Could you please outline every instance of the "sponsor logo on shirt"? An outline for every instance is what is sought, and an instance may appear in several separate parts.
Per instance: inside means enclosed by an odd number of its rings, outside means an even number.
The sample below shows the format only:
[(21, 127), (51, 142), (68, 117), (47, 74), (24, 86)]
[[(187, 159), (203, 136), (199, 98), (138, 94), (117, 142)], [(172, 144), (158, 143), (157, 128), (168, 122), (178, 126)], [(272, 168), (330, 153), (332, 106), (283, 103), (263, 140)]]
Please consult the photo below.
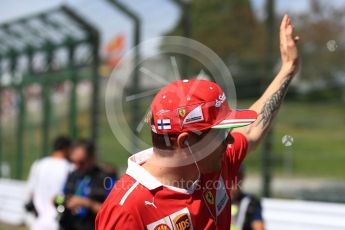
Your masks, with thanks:
[(193, 230), (193, 227), (192, 222), (188, 208), (184, 208), (182, 209), (154, 222), (147, 225), (147, 229), (150, 230)]
[(220, 177), (218, 181), (218, 188), (216, 194), (216, 216), (217, 216), (223, 211), (227, 204), (229, 200), (229, 197), (226, 191), (226, 188), (222, 177)]
[(173, 226), (169, 217), (170, 216), (167, 216), (154, 222), (148, 225), (147, 224), (147, 229), (150, 230), (166, 230), (170, 229), (169, 230), (173, 229)]
[(188, 215), (189, 214), (180, 214), (179, 216), (175, 217), (175, 219), (173, 220), (175, 228), (177, 229), (175, 230), (189, 230), (191, 225), (190, 222)]
[(171, 230), (171, 229), (168, 225), (164, 224), (160, 224), (158, 225), (153, 229), (156, 230)]
[(214, 205), (214, 199), (213, 195), (211, 191), (207, 190), (208, 191), (205, 191), (204, 195), (205, 199), (209, 205)]
[(217, 205), (217, 210), (220, 210), (218, 211), (222, 210), (222, 208), (224, 205), (227, 197), (224, 195), (220, 200), (218, 204)]

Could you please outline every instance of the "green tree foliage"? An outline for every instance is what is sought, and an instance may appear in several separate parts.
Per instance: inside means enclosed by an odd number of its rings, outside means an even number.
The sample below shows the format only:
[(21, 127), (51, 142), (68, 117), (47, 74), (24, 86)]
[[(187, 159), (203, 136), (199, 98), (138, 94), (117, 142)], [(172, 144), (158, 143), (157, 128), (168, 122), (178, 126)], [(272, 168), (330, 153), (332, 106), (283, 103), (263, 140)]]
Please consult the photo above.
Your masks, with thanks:
[(345, 74), (344, 61), (344, 57), (345, 47), (343, 46), (345, 39), (344, 35), (345, 12), (345, 8), (341, 7), (336, 8), (327, 2), (323, 2), (314, 0), (316, 1), (310, 1), (310, 11), (301, 14), (297, 16), (298, 28), (298, 32), (301, 37), (300, 51), (302, 60), (301, 77), (305, 80), (321, 80), (328, 85), (332, 85), (336, 84), (336, 78)]
[[(254, 78), (259, 79), (262, 72), (263, 62), (265, 54), (265, 33), (263, 23), (257, 20), (251, 6), (250, 0), (214, 0), (210, 1), (204, 0), (190, 1), (189, 11), (190, 24), (191, 30), (190, 37), (202, 43), (217, 53), (230, 68), (237, 85)], [(166, 35), (177, 35), (184, 36), (184, 17), (183, 12), (180, 20), (174, 29)], [(192, 62), (189, 68), (190, 72), (197, 73), (199, 66)]]
[[(230, 68), (236, 84), (241, 90), (238, 95), (244, 92), (244, 96), (253, 96), (261, 94), (258, 85), (267, 83), (273, 76), (267, 76), (265, 69), (267, 52), (267, 33), (265, 21), (258, 19), (253, 11), (250, 0), (197, 0), (189, 2), (190, 37), (202, 43), (217, 53)], [(345, 74), (344, 57), (345, 46), (343, 46), (345, 39), (344, 29), (345, 17), (345, 7), (336, 7), (328, 2), (317, 0), (312, 0), (310, 4), (309, 10), (291, 15), (296, 27), (296, 34), (302, 38), (299, 46), (301, 61), (300, 78), (312, 86), (316, 82), (325, 86), (339, 87), (338, 79)], [(282, 15), (276, 15), (275, 30), (273, 35), (274, 47), (274, 54), (278, 68), (279, 62), (279, 25)], [(185, 35), (184, 13), (173, 30), (166, 35)], [(189, 73), (197, 73), (199, 66), (192, 62), (189, 66)], [(179, 3), (183, 0), (174, 0)]]

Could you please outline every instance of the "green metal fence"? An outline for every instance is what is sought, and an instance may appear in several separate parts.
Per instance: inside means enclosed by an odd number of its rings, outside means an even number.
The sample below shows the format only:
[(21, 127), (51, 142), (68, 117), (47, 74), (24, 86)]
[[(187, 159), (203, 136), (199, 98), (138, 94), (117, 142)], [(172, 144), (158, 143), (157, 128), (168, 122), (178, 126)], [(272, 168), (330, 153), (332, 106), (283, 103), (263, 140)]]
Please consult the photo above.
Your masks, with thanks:
[[(51, 99), (52, 89), (55, 85), (68, 81), (71, 86), (69, 98), (68, 131), (71, 138), (79, 137), (78, 128), (78, 108), (77, 86), (80, 81), (85, 80), (91, 81), (92, 91), (92, 97), (90, 101), (90, 138), (97, 142), (97, 126), (98, 117), (99, 77), (98, 73), (100, 36), (98, 30), (70, 8), (64, 6), (20, 19), (0, 25), (0, 103), (3, 101), (3, 94), (7, 91), (14, 91), (16, 100), (16, 116), (13, 129), (9, 128), (2, 117), (0, 125), (0, 162), (4, 162), (4, 154), (16, 162), (11, 165), (16, 169), (15, 178), (22, 178), (23, 172), (24, 156), (28, 150), (27, 148), (38, 135), (41, 139), (40, 148), (35, 150), (41, 152), (41, 156), (49, 153), (49, 146), (52, 130), (57, 130), (61, 124), (53, 122), (53, 105)], [(26, 109), (28, 86), (39, 85), (41, 89), (41, 114), (40, 135), (37, 134), (37, 129), (30, 126)], [(65, 64), (58, 66), (59, 58), (57, 54), (61, 50), (67, 52)], [(81, 46), (86, 47), (83, 58), (76, 57), (76, 52)], [(1, 116), (6, 112), (4, 106), (0, 104), (1, 112)], [(22, 65), (20, 60), (25, 60), (26, 64)], [(5, 76), (9, 76), (6, 81)]]

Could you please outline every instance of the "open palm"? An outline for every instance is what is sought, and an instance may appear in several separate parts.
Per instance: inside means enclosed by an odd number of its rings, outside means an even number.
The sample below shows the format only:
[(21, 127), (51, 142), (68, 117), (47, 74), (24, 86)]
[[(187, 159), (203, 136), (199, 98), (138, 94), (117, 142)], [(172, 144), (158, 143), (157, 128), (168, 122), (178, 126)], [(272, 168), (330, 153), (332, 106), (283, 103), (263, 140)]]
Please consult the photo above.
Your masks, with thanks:
[(281, 23), (280, 30), (280, 49), (282, 62), (282, 66), (285, 70), (289, 71), (290, 74), (294, 74), (297, 72), (298, 68), (299, 61), (298, 60), (298, 53), (297, 44), (299, 40), (299, 36), (294, 36), (294, 28), (288, 15), (285, 15)]

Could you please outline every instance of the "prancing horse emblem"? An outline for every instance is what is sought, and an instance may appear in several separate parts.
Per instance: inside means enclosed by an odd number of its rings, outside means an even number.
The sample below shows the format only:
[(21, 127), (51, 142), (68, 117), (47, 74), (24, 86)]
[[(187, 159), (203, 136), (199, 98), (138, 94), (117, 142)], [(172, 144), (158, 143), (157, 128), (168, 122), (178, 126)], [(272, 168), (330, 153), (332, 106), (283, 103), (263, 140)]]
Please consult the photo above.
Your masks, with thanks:
[(204, 194), (204, 196), (206, 200), (208, 203), (208, 204), (213, 205), (214, 203), (214, 199), (213, 195), (211, 191), (206, 191)]

